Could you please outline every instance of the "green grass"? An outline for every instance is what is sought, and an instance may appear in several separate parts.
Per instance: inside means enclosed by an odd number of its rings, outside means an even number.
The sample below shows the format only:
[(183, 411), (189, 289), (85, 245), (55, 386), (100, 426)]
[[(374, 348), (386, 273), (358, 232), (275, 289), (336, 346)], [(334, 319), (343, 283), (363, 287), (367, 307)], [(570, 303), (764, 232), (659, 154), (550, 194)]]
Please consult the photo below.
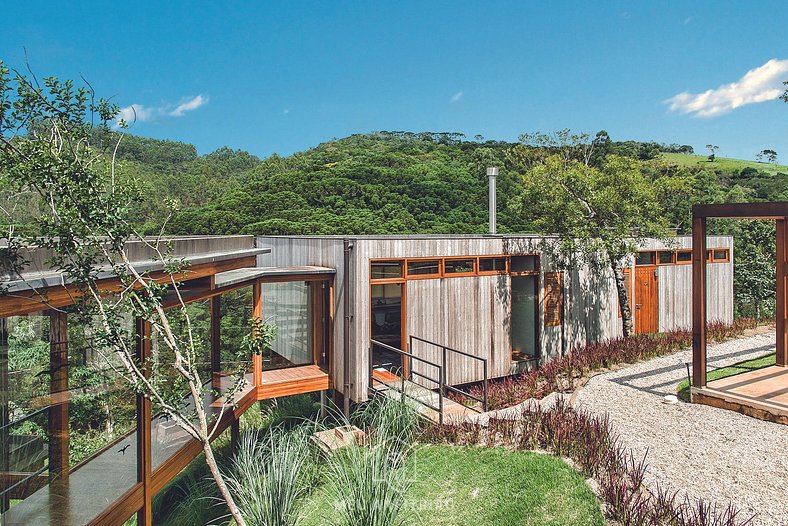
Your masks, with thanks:
[(708, 161), (707, 155), (690, 155), (674, 153), (664, 153), (659, 157), (663, 160), (681, 167), (694, 167), (718, 169), (729, 171), (739, 171), (747, 167), (753, 168), (759, 171), (772, 174), (781, 173), (788, 173), (788, 166), (763, 162), (751, 161), (737, 159), (717, 157), (712, 163)]
[[(412, 467), (415, 479), (407, 494), (404, 525), (412, 526), (477, 526), (512, 525), (534, 526), (585, 525), (603, 526), (605, 522), (596, 498), (582, 477), (560, 459), (549, 455), (526, 452), (513, 452), (500, 448), (490, 449), (443, 446), (424, 446), (415, 451)], [(318, 490), (305, 507), (309, 511), (304, 526), (325, 525), (333, 513), (325, 493)]]
[[(774, 352), (761, 357), (736, 363), (729, 366), (709, 371), (707, 374), (707, 381), (712, 381), (759, 369), (776, 364), (776, 356)], [(679, 398), (685, 401), (690, 401), (690, 389), (688, 380), (683, 380), (677, 387), (677, 394)]]

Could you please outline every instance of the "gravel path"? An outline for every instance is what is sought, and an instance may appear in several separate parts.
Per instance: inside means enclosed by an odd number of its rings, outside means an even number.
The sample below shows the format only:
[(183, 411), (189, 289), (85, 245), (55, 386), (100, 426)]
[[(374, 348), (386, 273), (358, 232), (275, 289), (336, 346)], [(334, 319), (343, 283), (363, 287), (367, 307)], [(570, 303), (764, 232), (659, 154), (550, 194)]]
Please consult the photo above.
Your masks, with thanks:
[[(677, 384), (687, 376), (685, 362), (691, 361), (691, 350), (641, 363), (592, 378), (577, 395), (576, 405), (598, 413), (608, 413), (611, 423), (625, 445), (641, 455), (648, 451), (647, 463), (649, 467), (646, 482), (653, 489), (657, 485), (684, 492), (690, 496), (724, 504), (731, 501), (748, 514), (756, 514), (753, 526), (788, 526), (788, 426), (765, 422), (733, 412), (696, 404), (681, 403), (674, 405), (663, 404), (662, 397), (666, 394), (675, 394)], [(759, 356), (773, 350), (775, 345), (775, 331), (742, 338), (708, 347), (708, 367), (716, 368)]]

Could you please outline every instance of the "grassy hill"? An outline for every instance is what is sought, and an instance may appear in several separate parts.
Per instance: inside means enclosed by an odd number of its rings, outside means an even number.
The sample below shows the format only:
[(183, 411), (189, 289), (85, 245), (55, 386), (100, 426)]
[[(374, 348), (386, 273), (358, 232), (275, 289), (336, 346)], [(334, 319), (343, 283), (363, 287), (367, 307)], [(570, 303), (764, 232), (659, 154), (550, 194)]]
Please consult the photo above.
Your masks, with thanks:
[(727, 172), (738, 172), (745, 168), (751, 168), (763, 172), (771, 174), (783, 173), (788, 175), (788, 166), (763, 162), (750, 161), (737, 159), (717, 157), (714, 162), (709, 162), (707, 156), (703, 155), (691, 155), (676, 153), (662, 153), (660, 159), (681, 167), (696, 168), (710, 168)]

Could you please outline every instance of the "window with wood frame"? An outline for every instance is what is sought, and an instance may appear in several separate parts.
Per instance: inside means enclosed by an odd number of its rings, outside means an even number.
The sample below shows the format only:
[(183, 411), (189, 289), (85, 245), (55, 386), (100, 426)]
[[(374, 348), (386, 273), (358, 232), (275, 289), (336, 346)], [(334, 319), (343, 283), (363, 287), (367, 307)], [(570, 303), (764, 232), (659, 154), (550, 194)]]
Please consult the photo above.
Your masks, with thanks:
[(641, 266), (656, 265), (656, 251), (641, 251), (636, 254), (635, 259), (635, 266)]
[(673, 264), (674, 262), (675, 252), (671, 250), (663, 250), (658, 252), (658, 264), (661, 265)]
[(478, 274), (494, 274), (505, 273), (507, 270), (507, 257), (479, 257), (478, 266)]
[(692, 260), (692, 250), (677, 250), (676, 253), (676, 264), (691, 264)]
[(728, 262), (730, 261), (730, 254), (729, 249), (713, 249), (712, 254), (711, 261), (715, 263)]
[(373, 280), (380, 279), (398, 279), (403, 277), (403, 272), (404, 262), (401, 260), (392, 260), (390, 261), (376, 261), (371, 264), (370, 278)]
[(470, 274), (474, 274), (476, 266), (476, 258), (470, 258), (450, 259), (448, 258), (444, 260), (444, 275)]
[(407, 277), (441, 277), (441, 259), (426, 259), (424, 260), (407, 260)]

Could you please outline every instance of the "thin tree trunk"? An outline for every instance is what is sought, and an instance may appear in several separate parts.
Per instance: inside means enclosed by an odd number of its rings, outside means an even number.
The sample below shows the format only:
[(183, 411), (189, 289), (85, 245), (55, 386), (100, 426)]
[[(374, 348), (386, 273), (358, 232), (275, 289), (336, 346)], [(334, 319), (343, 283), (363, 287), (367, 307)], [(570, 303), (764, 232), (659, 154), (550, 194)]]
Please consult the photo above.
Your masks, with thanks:
[(244, 519), (231, 494), (219, 469), (210, 444), (207, 440), (203, 442), (203, 448), (207, 464), (218, 488), (229, 509), (232, 516), (238, 526), (246, 526)]
[(630, 309), (630, 305), (625, 283), (622, 269), (619, 267), (617, 259), (611, 256), (610, 261), (614, 276), (616, 285), (621, 313), (623, 330), (623, 335), (625, 338), (630, 336), (633, 331), (632, 313)]

